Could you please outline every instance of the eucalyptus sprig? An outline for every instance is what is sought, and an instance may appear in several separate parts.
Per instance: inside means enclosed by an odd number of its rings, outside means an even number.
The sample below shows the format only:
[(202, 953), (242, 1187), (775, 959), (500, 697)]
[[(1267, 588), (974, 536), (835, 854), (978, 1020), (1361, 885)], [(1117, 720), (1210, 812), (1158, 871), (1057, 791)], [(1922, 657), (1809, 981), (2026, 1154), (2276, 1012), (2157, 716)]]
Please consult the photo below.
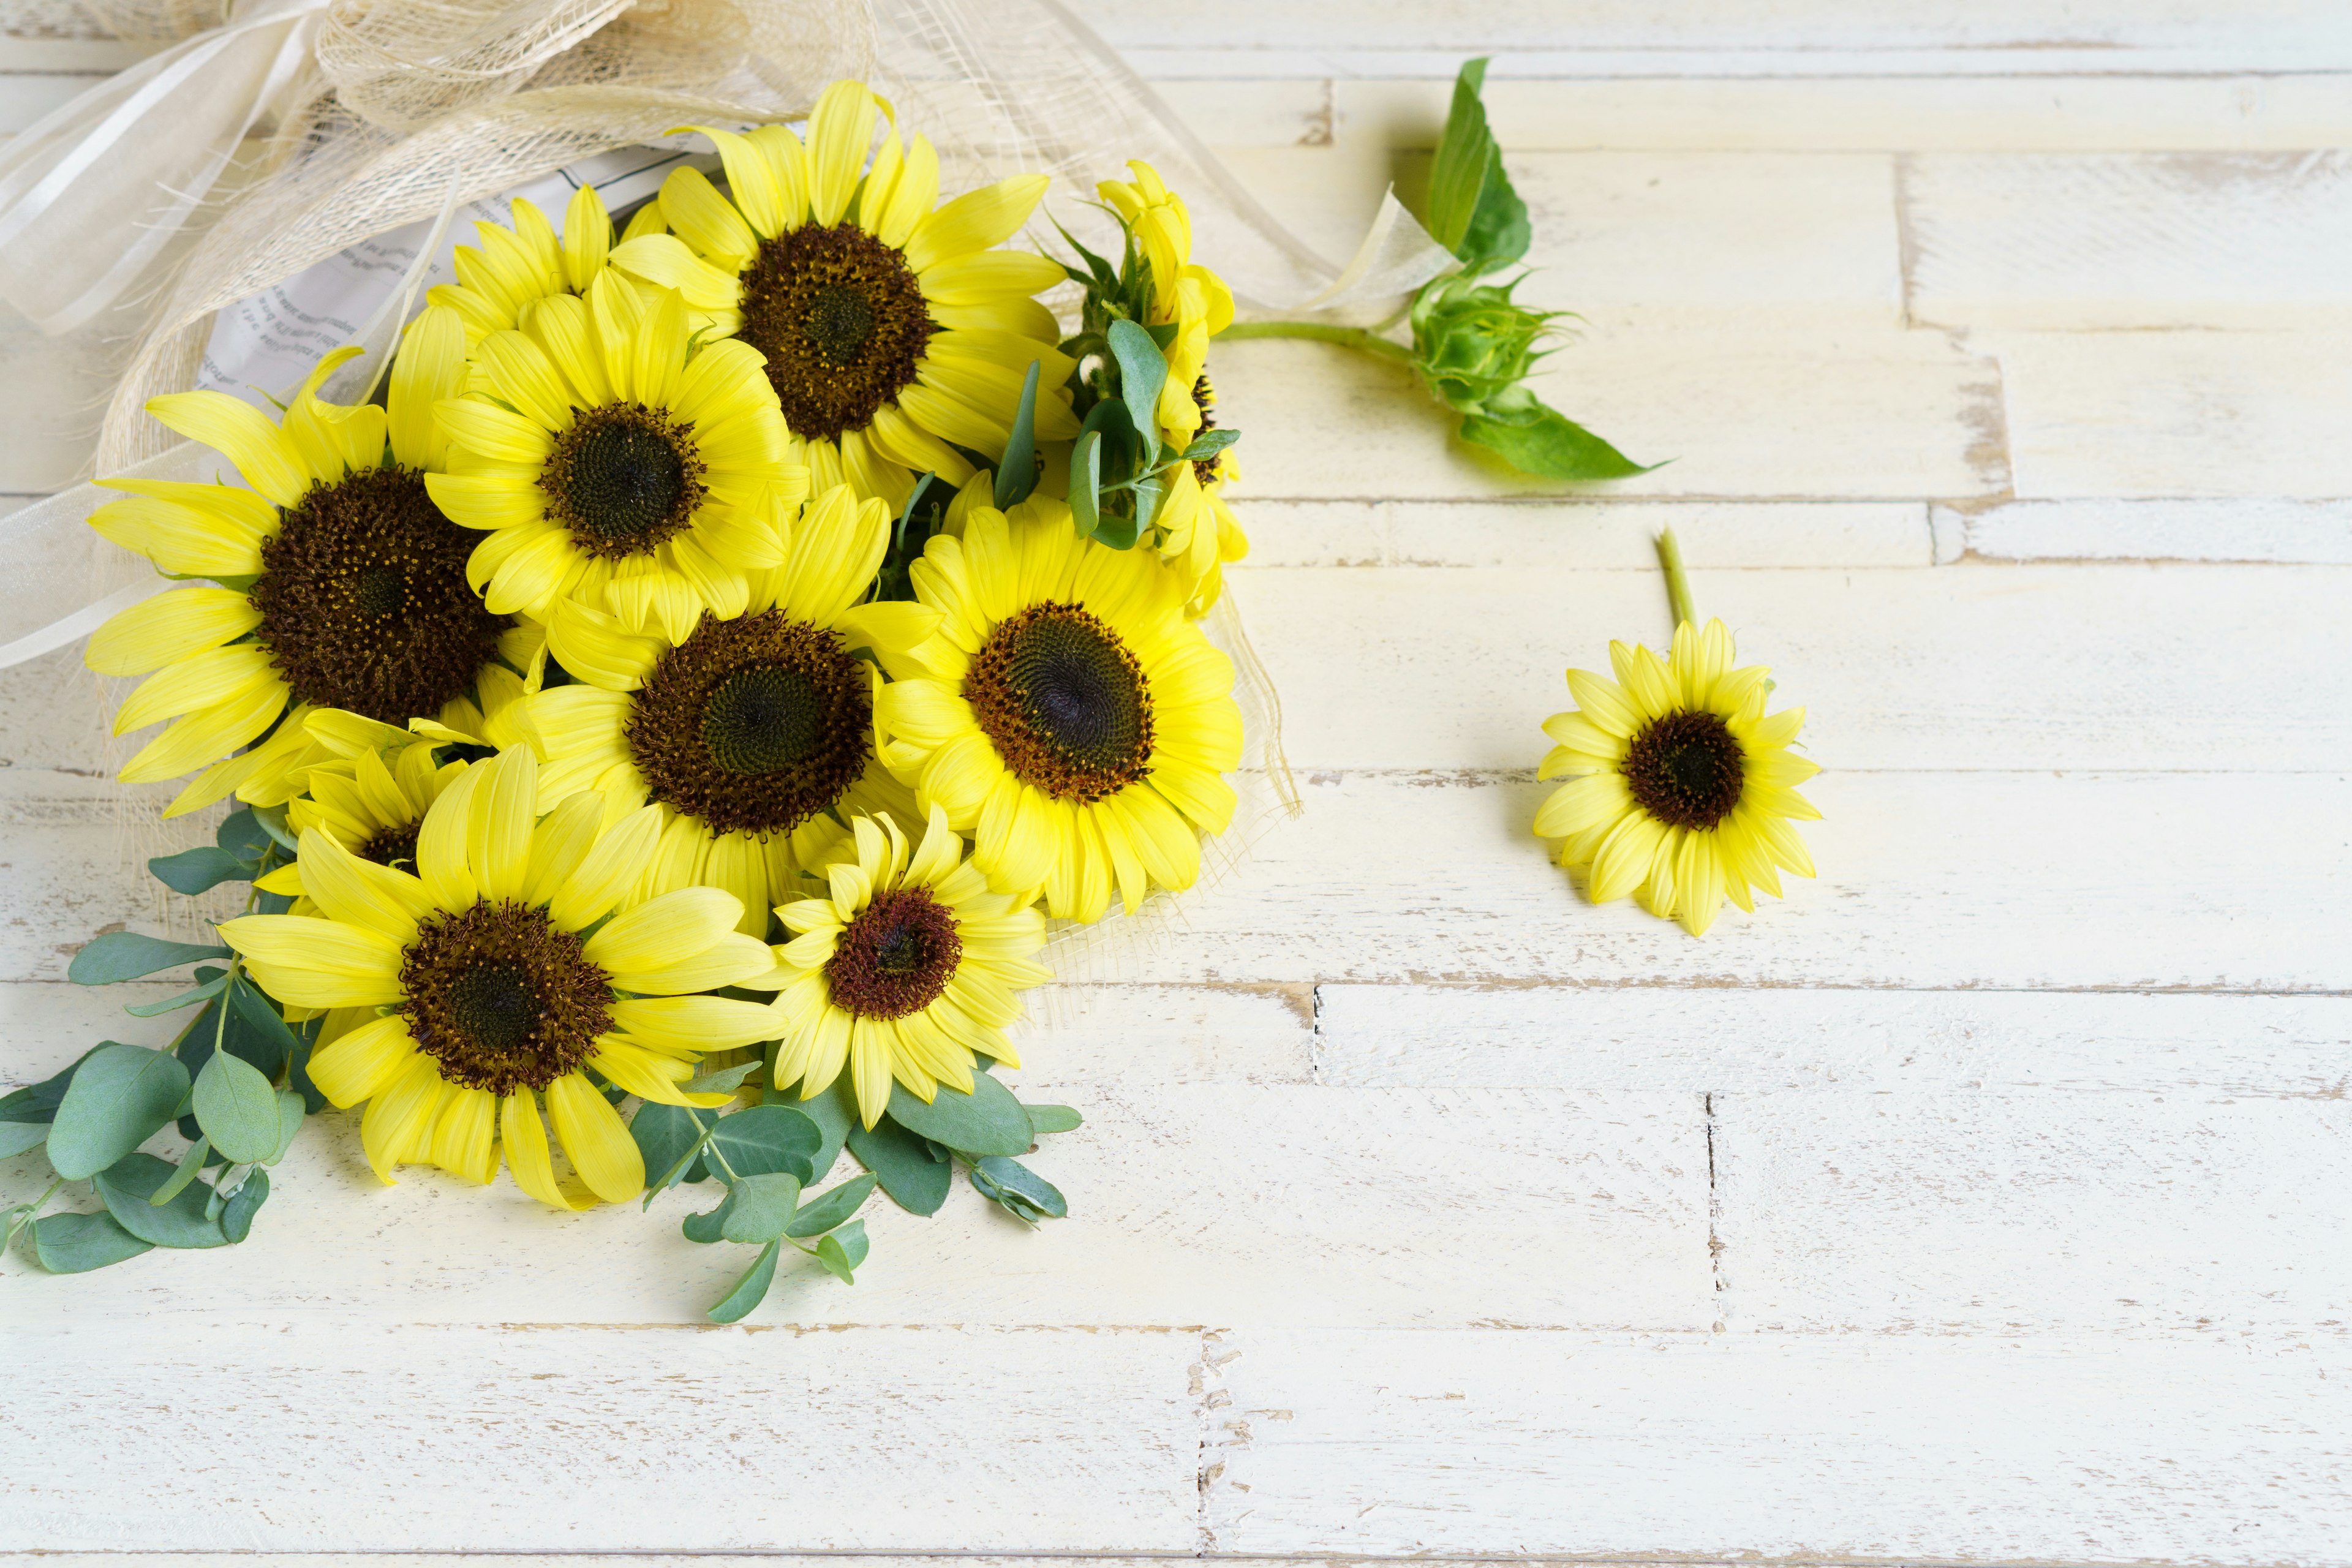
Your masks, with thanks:
[[(1647, 471), (1602, 438), (1540, 402), (1525, 382), (1557, 342), (1563, 312), (1532, 310), (1513, 298), (1527, 271), (1502, 279), (1496, 275), (1520, 262), (1532, 240), (1527, 208), (1508, 180), (1480, 97), (1487, 59), (1465, 62), (1457, 77), (1448, 121), (1434, 157), (1423, 221), (1425, 228), (1456, 258), (1459, 266), (1425, 284), (1402, 316), (1374, 328), (1284, 321), (1235, 323), (1219, 339), (1297, 338), (1333, 342), (1408, 364), (1436, 400), (1463, 416), (1458, 434), (1464, 440), (1487, 447), (1523, 472), (1551, 479), (1585, 481), (1624, 478)], [(1410, 346), (1388, 334), (1400, 321), (1412, 331)]]

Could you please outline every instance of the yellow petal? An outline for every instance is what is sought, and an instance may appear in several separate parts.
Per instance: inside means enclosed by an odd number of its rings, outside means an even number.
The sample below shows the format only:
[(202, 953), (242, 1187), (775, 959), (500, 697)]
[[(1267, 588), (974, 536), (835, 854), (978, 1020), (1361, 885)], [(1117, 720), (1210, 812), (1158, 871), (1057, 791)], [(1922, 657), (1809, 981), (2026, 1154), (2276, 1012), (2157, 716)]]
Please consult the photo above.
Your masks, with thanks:
[(1041, 174), (1014, 176), (965, 195), (940, 207), (919, 225), (906, 247), (907, 265), (920, 275), (940, 263), (970, 252), (988, 250), (1008, 239), (1027, 221), (1050, 184), (1047, 176)]
[(581, 1075), (574, 1073), (557, 1078), (545, 1090), (549, 1114), (558, 1139), (583, 1182), (601, 1200), (615, 1203), (625, 1201), (644, 1190), (646, 1177), (641, 1152), (614, 1109)]
[(551, 1206), (570, 1210), (588, 1206), (565, 1194), (555, 1179), (546, 1131), (531, 1091), (524, 1088), (507, 1097), (500, 1107), (501, 1138), (506, 1162), (517, 1183), (527, 1194)]
[(835, 81), (825, 89), (809, 120), (807, 153), (811, 211), (814, 222), (828, 226), (841, 221), (866, 164), (877, 109), (873, 96), (860, 82)]
[(213, 391), (195, 391), (161, 395), (148, 402), (146, 410), (168, 429), (222, 452), (254, 489), (283, 508), (296, 505), (310, 487), (311, 478), (277, 426), (252, 406), (228, 395)]
[(404, 1070), (416, 1050), (404, 1018), (394, 1016), (372, 1018), (315, 1050), (306, 1068), (313, 1084), (336, 1106), (347, 1109), (385, 1089)]
[(260, 624), (260, 615), (245, 593), (225, 588), (203, 587), (163, 592), (121, 611), (92, 633), (84, 658), (89, 668), (103, 675), (139, 676), (193, 654), (229, 643)]
[(362, 1151), (380, 1181), (391, 1183), (394, 1165), (414, 1157), (413, 1149), (428, 1132), (446, 1088), (435, 1059), (420, 1053), (412, 1057), (404, 1071), (389, 1087), (372, 1100), (362, 1121)]
[(612, 972), (655, 970), (687, 962), (707, 952), (734, 929), (742, 910), (736, 896), (714, 888), (688, 888), (667, 893), (618, 915), (585, 942), (583, 952), (591, 961)]

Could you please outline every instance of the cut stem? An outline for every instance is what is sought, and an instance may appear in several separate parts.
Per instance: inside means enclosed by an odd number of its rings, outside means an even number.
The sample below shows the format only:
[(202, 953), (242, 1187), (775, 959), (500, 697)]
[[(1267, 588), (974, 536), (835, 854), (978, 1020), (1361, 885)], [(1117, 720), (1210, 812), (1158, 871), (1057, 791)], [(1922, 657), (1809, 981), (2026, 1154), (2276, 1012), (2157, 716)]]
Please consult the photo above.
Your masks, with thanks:
[(1665, 576), (1670, 609), (1677, 627), (1685, 624), (1696, 626), (1696, 617), (1686, 574), (1678, 544), (1673, 531), (1670, 527), (1662, 531), (1655, 540), (1656, 552)]
[(1256, 338), (1293, 338), (1330, 342), (1408, 363), (1413, 359), (1412, 350), (1364, 328), (1316, 322), (1278, 321), (1234, 323), (1217, 335), (1219, 341)]

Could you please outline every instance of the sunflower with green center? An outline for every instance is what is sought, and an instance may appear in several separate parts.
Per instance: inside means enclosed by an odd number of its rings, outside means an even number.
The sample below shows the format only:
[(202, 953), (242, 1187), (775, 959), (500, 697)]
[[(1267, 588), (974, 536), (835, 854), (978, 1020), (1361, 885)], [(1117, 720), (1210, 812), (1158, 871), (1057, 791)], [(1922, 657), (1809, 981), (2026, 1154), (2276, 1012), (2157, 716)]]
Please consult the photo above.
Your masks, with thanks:
[(609, 270), (592, 280), (586, 299), (556, 295), (538, 300), (524, 329), (490, 331), (475, 351), (488, 388), (437, 403), (434, 414), (450, 444), (448, 472), (427, 477), (433, 500), (458, 523), (486, 532), (466, 566), (492, 612), (546, 619), (565, 597), (610, 613), (634, 632), (650, 627), (681, 638), (705, 613), (740, 615), (752, 574), (781, 562), (779, 517), (806, 495), (806, 469), (786, 460), (788, 437), (755, 351), (735, 340), (695, 344), (677, 291), (658, 289), (649, 304)]
[(1566, 679), (1580, 709), (1549, 717), (1542, 728), (1556, 743), (1541, 763), (1538, 778), (1571, 777), (1541, 805), (1533, 827), (1538, 837), (1562, 839), (1557, 858), (1565, 868), (1586, 868), (1590, 898), (1601, 904), (1633, 892), (1651, 913), (1677, 920), (1695, 936), (1709, 929), (1726, 897), (1752, 913), (1751, 886), (1781, 897), (1776, 867), (1810, 879), (1815, 868), (1790, 821), (1817, 819), (1821, 814), (1794, 790), (1820, 769), (1788, 751), (1804, 721), (1801, 707), (1766, 716), (1767, 667), (1732, 668), (1734, 639), (1719, 619), (1700, 631), (1685, 620), (1676, 627), (1668, 661), (1643, 647), (1610, 643), (1616, 681), (1572, 668)]
[(864, 1125), (872, 1128), (888, 1103), (894, 1080), (928, 1104), (942, 1085), (970, 1094), (975, 1054), (1019, 1066), (1003, 1031), (1023, 1011), (1014, 993), (1052, 977), (1033, 957), (1045, 942), (1045, 917), (1024, 898), (992, 892), (939, 805), (932, 805), (920, 845), (913, 847), (892, 815), (856, 816), (833, 851), (811, 869), (826, 884), (826, 894), (785, 904), (776, 911), (793, 939), (774, 951), (779, 966), (755, 988), (778, 988), (776, 1088), (800, 1083), (803, 1099), (824, 1092), (846, 1068)]
[(1042, 891), (1054, 916), (1093, 921), (1105, 912), (1114, 886), (1131, 913), (1151, 886), (1184, 889), (1199, 874), (1199, 833), (1222, 834), (1230, 824), (1236, 797), (1221, 775), (1239, 765), (1243, 735), (1231, 662), (1185, 616), (1182, 582), (1150, 551), (1114, 551), (1076, 533), (1066, 505), (1033, 497), (1007, 514), (977, 505), (967, 514), (961, 537), (935, 536), (910, 572), (919, 601), (943, 615), (939, 635), (896, 665), (877, 702), (886, 763), (960, 830), (975, 835), (975, 862), (997, 888)]
[(1040, 256), (997, 248), (1026, 222), (1049, 183), (1044, 174), (1015, 176), (938, 206), (939, 159), (926, 137), (903, 143), (893, 127), (867, 163), (877, 118), (889, 108), (858, 82), (839, 81), (824, 89), (809, 121), (807, 143), (776, 124), (741, 134), (694, 126), (717, 144), (730, 189), (724, 195), (694, 169), (673, 171), (659, 197), (669, 235), (640, 235), (614, 249), (614, 268), (683, 292), (689, 305), (716, 312), (762, 356), (788, 426), (806, 446), (818, 489), (842, 479), (898, 509), (919, 472), (930, 471), (960, 486), (974, 470), (965, 450), (999, 461), (1016, 416), (1027, 366), (1042, 364), (1034, 434), (1041, 442), (1076, 437), (1066, 384), (1075, 363), (1059, 351), (1056, 321), (1033, 296), (1062, 280), (1062, 268)]
[(633, 896), (656, 849), (659, 828), (647, 813), (605, 829), (602, 800), (577, 795), (539, 817), (537, 763), (526, 747), (466, 771), (436, 799), (420, 826), (414, 872), (359, 858), (320, 826), (299, 838), (304, 890), (324, 917), (247, 915), (218, 928), (269, 994), (296, 1008), (378, 1010), (310, 1058), (311, 1080), (338, 1107), (367, 1102), (361, 1131), (367, 1160), (383, 1181), (402, 1163), (430, 1163), (478, 1184), (492, 1181), (502, 1161), (526, 1193), (557, 1207), (584, 1207), (556, 1182), (540, 1100), (572, 1165), (597, 1200), (618, 1203), (643, 1190), (646, 1173), (635, 1141), (586, 1070), (633, 1094), (668, 1104), (720, 1104), (727, 1097), (687, 1094), (700, 1051), (751, 1044), (771, 1027), (767, 1005), (696, 994), (766, 973), (773, 963), (765, 946), (738, 933), (735, 899), (715, 889), (690, 889), (646, 901)]
[[(1164, 348), (1169, 371), (1156, 408), (1160, 440), (1181, 452), (1203, 429), (1214, 427), (1215, 394), (1205, 369), (1209, 340), (1231, 324), (1234, 314), (1231, 292), (1216, 272), (1191, 261), (1192, 236), (1186, 205), (1147, 163), (1129, 161), (1133, 183), (1102, 181), (1097, 191), (1127, 225), (1150, 268), (1152, 292), (1149, 325), (1174, 328), (1173, 338)], [(1222, 564), (1245, 557), (1249, 542), (1222, 491), (1239, 477), (1229, 448), (1176, 468), (1153, 521), (1160, 552), (1186, 581), (1190, 613), (1199, 616), (1213, 607), (1222, 591)]]
[(612, 617), (569, 602), (556, 608), (551, 647), (577, 681), (532, 697), (522, 719), (546, 764), (541, 784), (551, 801), (577, 789), (601, 790), (614, 817), (644, 805), (662, 823), (661, 848), (650, 870), (649, 894), (698, 884), (724, 889), (742, 900), (746, 932), (765, 935), (768, 910), (795, 887), (792, 873), (839, 836), (836, 814), (888, 807), (911, 813), (912, 795), (877, 763), (874, 713), (882, 672), (862, 654), (902, 663), (935, 633), (940, 613), (914, 603), (864, 601), (889, 542), (892, 520), (884, 503), (835, 486), (783, 531), (783, 563), (751, 576), (749, 599), (735, 617), (705, 616), (683, 637), (630, 634)]
[(147, 410), (166, 427), (222, 452), (249, 486), (121, 479), (100, 481), (131, 495), (94, 511), (90, 525), (107, 540), (147, 556), (162, 572), (215, 583), (163, 592), (120, 613), (91, 636), (86, 662), (102, 675), (149, 676), (115, 715), (116, 734), (174, 720), (122, 769), (125, 782), (152, 782), (205, 769), (167, 808), (176, 816), (235, 794), (252, 804), (283, 804), (309, 754), (308, 715), (331, 707), (396, 726), (467, 708), (479, 689), (531, 664), (540, 632), (485, 605), (466, 581), (470, 536), (436, 506), (428, 487), (448, 458), (432, 410), (465, 376), (464, 331), (452, 311), (427, 310), (392, 368), (386, 405), (332, 405), (315, 395), (323, 379), (360, 351), (347, 347), (327, 356), (294, 396), (281, 425), (227, 395), (203, 390), (153, 398)]

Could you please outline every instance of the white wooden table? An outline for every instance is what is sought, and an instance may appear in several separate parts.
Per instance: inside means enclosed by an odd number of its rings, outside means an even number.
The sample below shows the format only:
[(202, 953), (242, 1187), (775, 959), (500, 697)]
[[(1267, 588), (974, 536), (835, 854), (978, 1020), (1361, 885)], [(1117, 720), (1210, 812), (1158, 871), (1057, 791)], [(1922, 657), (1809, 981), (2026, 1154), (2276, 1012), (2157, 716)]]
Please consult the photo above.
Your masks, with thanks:
[[(1958, 1562), (2352, 1563), (2352, 11), (2320, 0), (1994, 0), (1965, 7), (1861, 1), (1109, 0), (1096, 17), (1265, 196), (1336, 251), (1408, 149), (1429, 147), (1459, 58), (1497, 52), (1490, 104), (1538, 236), (1530, 297), (1587, 316), (1547, 395), (1661, 471), (1601, 495), (1558, 498), (1495, 476), (1387, 369), (1307, 343), (1231, 344), (1212, 363), (1245, 459), (1255, 554), (1234, 585), (1283, 696), (1307, 813), (1118, 981), (1057, 988), (1022, 1080), (1091, 1119), (1041, 1162), (1075, 1215), (1030, 1235), (962, 1190), (929, 1222), (877, 1207), (874, 1261), (855, 1289), (795, 1278), (744, 1328), (690, 1326), (735, 1266), (630, 1209), (565, 1217), (421, 1173), (378, 1189), (344, 1118), (313, 1126), (241, 1256), (162, 1253), (79, 1279), (0, 1264), (0, 1548), (47, 1552), (1587, 1556)], [(1809, 710), (1820, 879), (1696, 942), (1626, 905), (1590, 908), (1529, 838), (1541, 717), (1567, 704), (1559, 671), (1668, 629), (1648, 535), (1680, 532), (1700, 599)], [(74, 944), (160, 909), (114, 841), (75, 654), (0, 674), (0, 1080), (41, 1077), (95, 1038), (162, 1036), (62, 979)], [(0, 45), (0, 116), (19, 126), (121, 54), (79, 42)]]

